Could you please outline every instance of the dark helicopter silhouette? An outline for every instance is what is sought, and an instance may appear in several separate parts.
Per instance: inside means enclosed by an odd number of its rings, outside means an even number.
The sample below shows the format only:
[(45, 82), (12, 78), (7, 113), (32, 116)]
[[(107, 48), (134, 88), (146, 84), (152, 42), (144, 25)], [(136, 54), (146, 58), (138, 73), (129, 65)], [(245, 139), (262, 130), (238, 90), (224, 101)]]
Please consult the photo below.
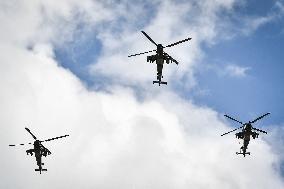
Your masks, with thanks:
[(180, 43), (185, 42), (189, 40), (191, 40), (191, 38), (188, 38), (171, 44), (166, 46), (161, 45), (163, 44), (158, 44), (152, 39), (143, 31), (141, 31), (151, 42), (157, 46), (157, 49), (141, 53), (139, 53), (127, 56), (130, 57), (140, 55), (156, 51), (156, 53), (155, 55), (147, 56), (147, 62), (148, 62), (152, 63), (156, 61), (157, 67), (157, 81), (153, 81), (153, 85), (154, 83), (158, 83), (160, 87), (161, 84), (166, 84), (167, 86), (167, 82), (162, 81), (163, 76), (162, 73), (164, 61), (168, 64), (173, 62), (177, 64), (178, 66), (178, 61), (177, 61), (168, 54), (163, 50), (164, 48), (171, 47)]
[[(52, 138), (45, 140), (42, 141), (37, 139), (31, 132), (28, 128), (25, 128), (32, 136), (34, 139), (35, 140), (33, 144), (34, 147), (34, 148), (27, 150), (26, 151), (27, 155), (29, 155), (29, 153), (32, 157), (34, 152), (36, 159), (36, 160), (38, 167), (39, 168), (34, 170), (40, 172), (40, 175), (42, 171), (47, 171), (47, 169), (43, 169), (42, 166), (45, 163), (42, 163), (42, 156), (46, 157), (46, 156), (51, 154), (51, 152), (40, 143), (45, 142), (46, 142), (57, 139), (69, 136), (69, 135), (60, 136), (58, 137)], [(11, 146), (18, 146), (16, 145), (8, 145)], [(33, 143), (26, 143), (28, 144), (32, 144)], [(26, 145), (24, 144), (18, 144), (21, 145)]]
[[(250, 155), (250, 152), (247, 152), (249, 141), (250, 143), (250, 137), (251, 135), (253, 139), (258, 138), (259, 133), (255, 132), (256, 131), (260, 132), (267, 134), (267, 132), (253, 127), (252, 124), (266, 116), (270, 114), (271, 113), (267, 113), (263, 115), (255, 119), (255, 120), (244, 123), (233, 118), (227, 115), (223, 115), (226, 117), (241, 124), (242, 124), (242, 126), (238, 128), (223, 134), (220, 136), (223, 136), (230, 133), (235, 131), (239, 129), (242, 129), (242, 131), (235, 134), (237, 139), (243, 139), (243, 146), (240, 148), (240, 152), (236, 152), (237, 156), (238, 154), (242, 154), (245, 157), (246, 154)], [(254, 131), (252, 130), (256, 130)]]

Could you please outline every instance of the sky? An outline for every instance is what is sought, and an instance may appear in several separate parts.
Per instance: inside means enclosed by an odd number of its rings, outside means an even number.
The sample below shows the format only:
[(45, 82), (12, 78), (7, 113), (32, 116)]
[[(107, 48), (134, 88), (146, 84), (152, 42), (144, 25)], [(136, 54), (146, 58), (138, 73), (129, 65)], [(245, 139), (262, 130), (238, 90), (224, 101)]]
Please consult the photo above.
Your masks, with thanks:
[[(1, 76), (0, 115), (1, 130), (0, 135), (1, 152), (0, 188), (97, 188), (106, 189), (117, 188), (121, 189), (198, 188), (226, 188), (235, 189), (258, 188), (284, 188), (284, 157), (283, 80), (284, 8), (284, 0), (259, 1), (255, 0), (137, 0), (133, 1), (121, 0), (70, 0), (26, 1), (13, 0), (0, 2), (0, 72)], [(164, 79), (169, 84), (160, 86), (151, 84), (157, 74), (155, 64), (146, 63), (146, 55), (127, 58), (128, 55), (155, 49), (154, 45), (143, 36), (142, 29), (158, 43), (165, 45), (190, 37), (193, 39), (165, 51), (179, 61), (179, 65), (174, 64), (164, 65)], [(240, 126), (236, 123), (223, 117), (225, 113), (244, 122), (252, 120), (267, 112), (272, 113), (256, 123), (255, 127), (266, 130), (268, 134), (261, 134), (260, 138), (251, 141), (249, 148), (251, 155), (244, 158), (235, 154), (242, 145), (233, 134), (222, 137), (219, 135)], [(9, 144), (27, 143), (32, 141), (31, 136), (23, 129), (27, 126), (38, 138), (43, 139), (69, 134), (70, 137), (44, 144), (53, 153), (43, 160), (48, 171), (40, 175), (34, 171), (36, 164), (34, 157), (27, 156), (25, 151), (33, 146), (28, 145), (10, 148)]]

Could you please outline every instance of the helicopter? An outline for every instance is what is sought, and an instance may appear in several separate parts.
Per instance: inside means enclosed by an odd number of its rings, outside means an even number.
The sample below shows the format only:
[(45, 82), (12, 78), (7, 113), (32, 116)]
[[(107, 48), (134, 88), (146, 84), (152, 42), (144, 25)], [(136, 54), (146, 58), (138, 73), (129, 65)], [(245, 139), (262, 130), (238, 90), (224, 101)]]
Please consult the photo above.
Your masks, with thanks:
[(157, 67), (157, 81), (153, 81), (153, 84), (158, 83), (159, 85), (163, 84), (167, 85), (167, 82), (163, 81), (162, 80), (163, 76), (162, 73), (164, 61), (168, 64), (173, 62), (177, 64), (177, 65), (179, 64), (178, 61), (173, 58), (163, 50), (164, 48), (171, 47), (176, 45), (187, 41), (192, 39), (193, 38), (189, 38), (164, 46), (161, 44), (157, 44), (146, 32), (142, 31), (141, 31), (155, 46), (156, 44), (157, 49), (141, 53), (134, 54), (127, 56), (130, 57), (136, 56), (152, 52), (156, 52), (156, 54), (148, 56), (147, 57), (147, 62), (148, 62), (152, 63), (156, 61)]
[[(34, 147), (32, 149), (26, 150), (27, 155), (29, 155), (29, 153), (32, 157), (34, 152), (36, 159), (36, 160), (38, 167), (39, 168), (34, 170), (40, 172), (40, 175), (42, 171), (47, 171), (47, 169), (43, 169), (41, 166), (45, 164), (42, 162), (42, 156), (46, 157), (47, 155), (51, 155), (51, 152), (45, 147), (40, 143), (45, 142), (46, 142), (57, 139), (69, 136), (69, 135), (60, 136), (58, 137), (52, 138), (45, 140), (38, 140), (32, 132), (27, 128), (25, 128), (28, 133), (33, 137), (35, 141), (32, 143), (26, 143), (29, 144), (33, 144)], [(8, 145), (11, 146), (26, 145), (24, 144), (20, 144), (16, 145)]]
[(236, 152), (237, 156), (238, 154), (242, 154), (245, 158), (245, 155), (250, 155), (250, 152), (247, 152), (249, 141), (250, 143), (250, 137), (251, 135), (253, 139), (258, 138), (259, 134), (260, 133), (254, 132), (256, 131), (261, 132), (267, 134), (267, 132), (253, 127), (252, 124), (256, 122), (266, 116), (270, 114), (271, 113), (267, 113), (253, 120), (246, 123), (244, 123), (227, 115), (223, 115), (226, 117), (241, 124), (242, 124), (242, 126), (238, 128), (223, 134), (220, 136), (223, 136), (230, 133), (235, 131), (239, 129), (242, 129), (242, 131), (235, 134), (237, 139), (243, 139), (243, 145), (240, 149), (240, 152)]

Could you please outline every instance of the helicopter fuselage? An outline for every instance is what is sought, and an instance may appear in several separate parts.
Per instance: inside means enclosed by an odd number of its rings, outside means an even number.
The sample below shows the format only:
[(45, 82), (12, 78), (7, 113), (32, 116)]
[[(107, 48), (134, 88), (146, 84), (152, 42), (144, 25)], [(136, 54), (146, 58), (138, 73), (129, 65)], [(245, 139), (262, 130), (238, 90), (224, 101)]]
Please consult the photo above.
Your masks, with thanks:
[(241, 122), (234, 118), (227, 115), (224, 115), (225, 117), (241, 124), (242, 124), (242, 126), (238, 128), (225, 133), (220, 136), (222, 136), (226, 135), (237, 130), (242, 128), (242, 131), (235, 134), (237, 139), (243, 139), (243, 145), (240, 149), (240, 152), (236, 152), (236, 154), (241, 154), (245, 156), (247, 154), (251, 155), (250, 154), (250, 152), (247, 152), (247, 149), (250, 141), (250, 137), (254, 138), (252, 139), (258, 138), (259, 133), (253, 131), (253, 130), (267, 134), (267, 132), (256, 128), (252, 127), (252, 123), (254, 123), (257, 121), (270, 114), (269, 112), (267, 113), (262, 115), (253, 120), (246, 123)]
[(169, 64), (171, 60), (171, 57), (165, 55), (163, 51), (163, 47), (160, 43), (159, 45), (158, 43), (156, 53), (155, 55), (147, 56), (147, 62), (154, 63), (152, 62), (156, 62), (157, 66), (157, 81), (152, 82), (155, 83), (159, 83), (159, 85), (162, 84), (167, 84), (167, 82), (165, 82), (161, 81), (163, 77), (162, 75), (163, 65), (166, 60), (167, 65), (168, 64)]
[(42, 156), (43, 156), (47, 157), (46, 156), (51, 154), (51, 153), (48, 149), (43, 146), (39, 140), (35, 140), (33, 146), (35, 147), (32, 149), (30, 149), (26, 151), (28, 156), (30, 154), (32, 156), (34, 152), (36, 160), (38, 167), (39, 168), (35, 170), (37, 171), (37, 170), (41, 172), (42, 171), (46, 170), (47, 169), (42, 169), (42, 164), (43, 166), (42, 160)]
[(147, 56), (147, 62), (148, 62), (152, 63), (156, 61), (157, 67), (157, 81), (153, 81), (153, 84), (156, 83), (160, 84), (158, 85), (165, 84), (167, 85), (167, 82), (161, 81), (162, 77), (163, 79), (162, 72), (164, 61), (168, 64), (172, 62), (174, 62), (177, 64), (179, 63), (168, 54), (163, 51), (164, 48), (166, 48), (174, 46), (187, 41), (191, 40), (191, 38), (187, 38), (183, 40), (178, 41), (174, 43), (164, 46), (161, 44), (157, 44), (146, 32), (142, 31), (141, 31), (145, 37), (153, 43), (157, 48), (156, 50), (153, 50), (141, 53), (134, 54), (127, 56), (130, 57), (136, 56), (156, 51), (156, 53), (155, 55)]
[[(34, 170), (40, 172), (40, 175), (42, 171), (47, 171), (47, 169), (43, 169), (42, 166), (43, 165), (45, 165), (42, 162), (42, 156), (46, 156), (51, 154), (51, 152), (46, 148), (42, 145), (42, 142), (46, 142), (61, 138), (69, 136), (70, 135), (64, 135), (57, 137), (51, 138), (44, 140), (41, 141), (37, 139), (37, 137), (27, 128), (24, 129), (33, 137), (34, 141), (35, 140), (33, 144), (33, 148), (31, 149), (26, 150), (27, 155), (29, 155), (29, 153), (32, 157), (34, 153), (35, 155), (36, 160), (38, 167), (39, 168)], [(8, 146), (16, 146), (15, 144), (11, 144)], [(18, 144), (21, 145), (25, 145), (23, 144)], [(33, 143), (29, 143), (27, 144), (31, 144)]]
[(252, 125), (250, 123), (246, 123), (248, 124), (245, 124), (243, 129), (242, 132), (236, 133), (236, 137), (240, 139), (243, 139), (243, 145), (240, 149), (240, 153), (236, 153), (239, 154), (243, 154), (245, 156), (246, 154), (250, 154), (250, 153), (245, 151), (247, 150), (250, 140), (251, 135), (253, 139), (257, 138), (258, 137), (258, 133), (252, 131)]

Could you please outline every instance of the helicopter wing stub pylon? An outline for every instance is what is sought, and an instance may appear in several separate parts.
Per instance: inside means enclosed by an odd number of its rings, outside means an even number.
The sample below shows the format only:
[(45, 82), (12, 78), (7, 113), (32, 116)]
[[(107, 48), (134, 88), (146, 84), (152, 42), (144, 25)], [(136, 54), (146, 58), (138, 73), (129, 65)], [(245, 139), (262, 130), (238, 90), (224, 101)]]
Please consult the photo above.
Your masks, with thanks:
[(148, 51), (144, 52), (131, 55), (127, 56), (130, 57), (136, 56), (140, 55), (152, 52), (155, 52), (157, 50), (150, 50), (152, 51)]
[(223, 136), (230, 133), (242, 128), (244, 127), (242, 126), (238, 128), (223, 134), (220, 136)]
[(142, 31), (141, 31), (151, 42), (157, 46), (159, 46), (157, 44), (146, 32)]
[(164, 52), (164, 54), (170, 58), (172, 62), (176, 63), (178, 66), (179, 62), (178, 61), (173, 58), (173, 57), (168, 54), (169, 53)]
[(270, 114), (270, 112), (267, 113), (261, 116), (250, 122), (250, 123), (254, 123), (259, 120)]
[(193, 38), (188, 38), (183, 40), (182, 40), (168, 45), (163, 48), (170, 47), (171, 47), (179, 44), (190, 40)]
[(47, 142), (53, 140), (54, 140), (65, 137), (70, 136), (68, 135), (64, 135), (62, 136), (56, 137), (48, 139), (41, 141), (42, 142)]
[(243, 125), (243, 123), (242, 122), (235, 119), (227, 115), (223, 115), (226, 117), (230, 119), (239, 123)]
[(35, 141), (36, 140), (37, 140), (36, 136), (27, 128), (25, 128), (29, 133), (30, 134), (31, 134)]

